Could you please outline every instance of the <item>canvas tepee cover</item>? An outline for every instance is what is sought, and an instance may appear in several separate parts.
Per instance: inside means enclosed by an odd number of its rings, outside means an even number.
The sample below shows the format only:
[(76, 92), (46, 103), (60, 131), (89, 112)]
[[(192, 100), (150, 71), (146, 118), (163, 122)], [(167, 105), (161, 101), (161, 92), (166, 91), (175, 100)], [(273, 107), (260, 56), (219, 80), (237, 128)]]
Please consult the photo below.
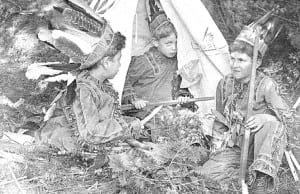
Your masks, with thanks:
[[(222, 77), (230, 72), (229, 63), (229, 57), (228, 46), (226, 41), (207, 10), (200, 0), (190, 0), (186, 1), (180, 0), (161, 0), (161, 4), (166, 14), (174, 25), (178, 33), (178, 55), (177, 53), (179, 72), (182, 76), (183, 80), (181, 87), (188, 87), (191, 92), (195, 97), (208, 96), (215, 96), (215, 92), (218, 82)], [(112, 81), (119, 94), (122, 94), (124, 83), (131, 56), (140, 55), (148, 49), (151, 45), (151, 35), (148, 28), (148, 21), (147, 4), (149, 0), (92, 0), (89, 4), (99, 15), (105, 17), (115, 31), (119, 31), (127, 37), (126, 48), (122, 51), (121, 68), (119, 73)], [(205, 112), (216, 106), (214, 101), (200, 102), (198, 104), (203, 112)]]

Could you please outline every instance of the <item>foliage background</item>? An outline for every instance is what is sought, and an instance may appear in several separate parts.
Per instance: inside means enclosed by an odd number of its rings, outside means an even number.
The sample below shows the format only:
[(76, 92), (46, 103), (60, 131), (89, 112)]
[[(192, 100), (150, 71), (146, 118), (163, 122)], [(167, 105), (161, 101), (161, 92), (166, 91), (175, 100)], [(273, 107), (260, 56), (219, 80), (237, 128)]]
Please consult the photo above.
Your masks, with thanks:
[[(50, 49), (44, 44), (39, 42), (35, 34), (38, 27), (45, 25), (44, 14), (41, 10), (54, 0), (45, 1), (41, 0), (0, 0), (0, 92), (0, 131), (16, 131), (21, 128), (39, 128), (34, 124), (41, 121), (43, 112), (43, 108), (47, 108), (51, 101), (58, 92), (61, 86), (59, 83), (52, 83), (47, 85), (39, 80), (35, 81), (29, 80), (25, 77), (25, 73), (27, 66), (35, 62), (58, 61), (67, 61), (66, 57), (54, 50)], [(284, 25), (284, 27), (278, 38), (274, 41), (264, 59), (264, 64), (262, 71), (274, 78), (279, 85), (282, 96), (286, 99), (291, 107), (300, 95), (300, 4), (299, 0), (202, 0), (208, 9), (229, 44), (233, 41), (241, 29), (243, 25), (247, 25), (273, 8), (278, 8), (282, 12), (278, 15)], [(288, 124), (289, 128), (290, 145), (294, 150), (296, 156), (300, 162), (300, 133), (298, 133), (300, 124), (294, 113), (290, 118)], [(295, 188), (295, 184), (291, 180), (290, 174), (282, 169), (282, 187), (288, 192)], [(7, 98), (14, 103), (20, 99), (24, 99), (20, 106), (14, 108), (6, 106)], [(57, 177), (48, 178), (46, 182), (50, 185), (52, 179), (63, 178), (56, 170), (57, 166), (55, 166)], [(80, 182), (87, 177), (80, 176)], [(66, 168), (61, 169), (62, 174)], [(42, 167), (38, 170), (42, 171)]]
[[(24, 77), (24, 73), (28, 65), (35, 62), (39, 62), (61, 60), (66, 60), (64, 56), (40, 43), (36, 37), (35, 32), (38, 27), (46, 24), (41, 9), (46, 7), (50, 3), (54, 1), (28, 0), (0, 0), (0, 21), (1, 25), (0, 30), (1, 35), (0, 40), (0, 69), (1, 77), (0, 94), (6, 96), (13, 101), (23, 98), (30, 104), (38, 104), (48, 101), (53, 91), (47, 87), (42, 88), (36, 82), (28, 80)], [(233, 41), (241, 29), (243, 25), (247, 25), (273, 8), (281, 9), (282, 13), (278, 16), (284, 25), (284, 29), (276, 40), (271, 46), (265, 58), (265, 72), (269, 74), (276, 79), (280, 86), (283, 95), (287, 96), (291, 105), (299, 95), (300, 90), (299, 77), (300, 68), (299, 64), (300, 52), (300, 2), (297, 0), (202, 0), (208, 9), (229, 44)], [(46, 92), (42, 89), (48, 89)]]

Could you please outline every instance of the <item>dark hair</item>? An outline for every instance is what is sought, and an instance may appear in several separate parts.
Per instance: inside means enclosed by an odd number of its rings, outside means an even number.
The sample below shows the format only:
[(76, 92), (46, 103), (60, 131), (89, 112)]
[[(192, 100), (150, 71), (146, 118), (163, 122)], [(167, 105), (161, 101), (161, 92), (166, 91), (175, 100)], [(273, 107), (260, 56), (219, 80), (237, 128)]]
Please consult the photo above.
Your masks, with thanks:
[[(103, 56), (102, 58), (107, 57), (112, 58), (125, 47), (125, 45), (126, 37), (121, 34), (120, 32), (115, 32), (117, 33), (114, 33), (113, 39), (109, 49), (106, 52)], [(68, 86), (67, 85), (67, 90), (65, 98), (67, 105), (71, 105), (74, 101), (76, 94), (75, 90), (76, 88), (76, 82), (74, 81), (73, 83)], [(76, 71), (79, 73), (83, 71), (90, 70), (96, 67), (96, 65), (94, 65), (86, 69)]]
[(113, 57), (120, 51), (124, 48), (125, 48), (126, 37), (119, 32), (115, 32), (117, 33), (114, 33), (113, 39), (110, 47), (106, 52), (103, 57)]
[[(243, 41), (237, 40), (235, 41), (231, 44), (229, 48), (230, 52), (239, 52), (247, 54), (248, 56), (252, 58), (253, 56), (253, 51), (254, 47), (248, 43)], [(262, 58), (260, 53), (258, 53), (258, 58)]]
[(173, 33), (177, 36), (177, 32), (174, 26), (171, 22), (168, 22), (164, 24), (154, 31), (153, 34), (152, 34), (155, 39), (159, 40), (163, 38), (167, 37)]

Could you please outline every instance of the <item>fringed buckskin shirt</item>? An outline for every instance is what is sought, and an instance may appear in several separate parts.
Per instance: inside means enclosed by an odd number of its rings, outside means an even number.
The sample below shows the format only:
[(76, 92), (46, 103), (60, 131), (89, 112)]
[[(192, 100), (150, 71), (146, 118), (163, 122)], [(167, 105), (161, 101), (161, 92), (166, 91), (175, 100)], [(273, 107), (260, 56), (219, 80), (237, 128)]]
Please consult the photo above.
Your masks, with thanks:
[[(285, 147), (287, 143), (286, 132), (284, 125), (284, 121), (285, 115), (288, 111), (288, 107), (280, 95), (276, 83), (269, 77), (264, 75), (263, 73), (257, 72), (257, 78), (256, 76), (253, 109), (253, 115), (258, 114), (269, 114), (275, 116), (278, 120), (268, 122), (256, 133), (252, 134), (252, 141), (250, 138), (250, 145), (249, 154), (252, 151), (254, 157), (253, 162), (249, 167), (250, 179), (253, 182), (256, 176), (256, 171), (264, 173), (274, 178), (275, 179), (279, 168)], [(248, 93), (249, 83), (241, 83), (235, 80), (231, 74), (220, 81), (217, 87), (216, 100), (216, 110), (225, 117), (227, 124), (220, 124), (217, 120), (213, 128), (219, 132), (229, 132), (230, 136), (230, 142), (227, 146), (231, 147), (236, 146), (241, 147), (244, 132), (243, 128), (247, 111), (248, 101)]]
[[(224, 79), (220, 81), (217, 87), (216, 102), (216, 109), (226, 117), (229, 119), (230, 115), (234, 115), (234, 119), (238, 119), (238, 117), (244, 119), (246, 115), (248, 103), (248, 87), (249, 83), (245, 83), (245, 84), (235, 81), (231, 74)], [(266, 76), (262, 73), (258, 73), (257, 77), (255, 81), (255, 90), (253, 110), (253, 115), (258, 114), (266, 113), (275, 116), (279, 121), (283, 121), (283, 114), (288, 110), (288, 106), (284, 101), (279, 94), (278, 90), (277, 85), (270, 77)]]
[(158, 51), (156, 47), (152, 47), (146, 52), (142, 56), (133, 57), (128, 70), (126, 78), (125, 83), (122, 100), (122, 103), (126, 104), (131, 103), (137, 98), (153, 102), (171, 100), (176, 98), (181, 95), (188, 95), (189, 93), (187, 89), (180, 88), (180, 84), (181, 80), (178, 76), (176, 72), (178, 70), (177, 61), (177, 57), (169, 58), (165, 57), (162, 53)]
[(129, 126), (123, 119), (120, 112), (120, 106), (118, 102), (118, 94), (113, 88), (111, 84), (106, 80), (101, 84), (97, 79), (93, 77), (86, 71), (78, 75), (76, 81), (77, 81), (76, 96), (75, 100), (73, 104), (73, 110), (75, 114), (76, 118), (78, 131), (81, 137), (86, 141), (93, 144), (105, 143), (114, 139), (119, 138), (123, 138), (129, 135)]
[(90, 75), (88, 71), (82, 71), (76, 78), (77, 87), (76, 88), (76, 95), (73, 103), (71, 107), (66, 105), (65, 101), (62, 97), (59, 101), (59, 105), (57, 108), (57, 114), (46, 123), (41, 132), (41, 142), (49, 144), (61, 150), (72, 152), (76, 152), (86, 146), (89, 150), (97, 149), (108, 143), (108, 142), (113, 144), (119, 140), (122, 140), (132, 138), (130, 122), (138, 119), (121, 115), (120, 106), (118, 100), (118, 94), (106, 79), (102, 84), (95, 78)]

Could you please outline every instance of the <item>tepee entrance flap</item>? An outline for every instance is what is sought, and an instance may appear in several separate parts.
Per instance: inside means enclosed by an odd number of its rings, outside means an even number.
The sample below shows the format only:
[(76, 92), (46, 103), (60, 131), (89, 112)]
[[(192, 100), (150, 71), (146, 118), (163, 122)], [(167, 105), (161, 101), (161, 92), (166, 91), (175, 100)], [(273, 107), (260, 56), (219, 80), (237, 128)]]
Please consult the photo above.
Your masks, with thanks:
[[(178, 34), (178, 51), (177, 55), (178, 61), (179, 71), (182, 76), (183, 80), (181, 87), (188, 87), (191, 92), (195, 97), (208, 96), (215, 96), (217, 84), (222, 77), (230, 72), (228, 46), (226, 41), (205, 7), (200, 0), (191, 0), (187, 1), (175, 0), (163, 0), (161, 3), (166, 13), (176, 27)], [(211, 101), (209, 102), (199, 102), (198, 104), (204, 112), (208, 111), (215, 106), (215, 102)]]

